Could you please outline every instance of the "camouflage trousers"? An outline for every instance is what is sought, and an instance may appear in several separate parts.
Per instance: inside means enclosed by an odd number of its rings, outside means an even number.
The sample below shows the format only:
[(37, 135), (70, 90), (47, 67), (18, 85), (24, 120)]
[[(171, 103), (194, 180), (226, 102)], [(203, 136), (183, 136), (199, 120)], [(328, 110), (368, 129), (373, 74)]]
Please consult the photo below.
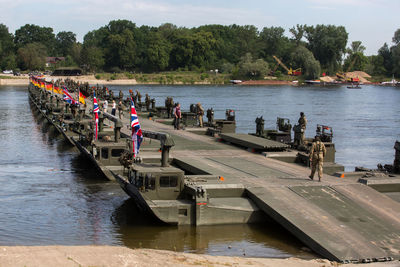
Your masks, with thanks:
[(311, 162), (311, 167), (312, 169), (310, 177), (313, 178), (316, 171), (318, 168), (318, 175), (319, 179), (321, 179), (323, 174), (323, 159), (315, 158), (313, 158)]
[(202, 127), (203, 127), (203, 116), (202, 115), (198, 115), (199, 126)]

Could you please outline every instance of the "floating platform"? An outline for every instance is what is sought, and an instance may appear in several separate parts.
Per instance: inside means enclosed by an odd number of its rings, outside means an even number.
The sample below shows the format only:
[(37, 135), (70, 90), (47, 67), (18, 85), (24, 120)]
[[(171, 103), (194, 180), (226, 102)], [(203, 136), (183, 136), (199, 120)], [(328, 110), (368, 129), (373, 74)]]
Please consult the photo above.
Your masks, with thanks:
[[(193, 220), (198, 225), (212, 224), (216, 218), (224, 223), (230, 223), (231, 210), (236, 207), (243, 207), (239, 211), (245, 223), (248, 214), (260, 211), (283, 226), (311, 249), (328, 259), (346, 263), (354, 262), (361, 263), (400, 260), (400, 202), (368, 186), (374, 184), (381, 187), (381, 191), (389, 191), (397, 185), (400, 177), (396, 175), (390, 182), (380, 181), (375, 183), (371, 180), (366, 184), (358, 183), (355, 178), (341, 178), (325, 174), (321, 182), (309, 180), (310, 169), (296, 164), (281, 161), (244, 150), (222, 142), (218, 142), (215, 138), (186, 131), (177, 131), (171, 126), (140, 118), (140, 122), (144, 130), (168, 133), (172, 136), (176, 144), (170, 151), (171, 162), (185, 171), (187, 182), (184, 186), (190, 191), (202, 187), (205, 193), (201, 198), (201, 205), (180, 203), (196, 210)], [(258, 151), (285, 150), (289, 145), (270, 140), (245, 134), (224, 133), (220, 137), (226, 142)], [(167, 214), (171, 219), (180, 218), (176, 223), (189, 223), (184, 214), (179, 214), (179, 208)], [(157, 152), (141, 151), (144, 162), (153, 161)], [(162, 210), (177, 203), (157, 202), (156, 198), (153, 202)], [(227, 196), (226, 188), (238, 193), (240, 198)], [(130, 130), (122, 127), (121, 131), (126, 135), (130, 136)], [(123, 119), (123, 124), (129, 124), (129, 116)], [(220, 207), (226, 208), (221, 217)], [(120, 167), (115, 167), (112, 171), (117, 172)], [(214, 208), (215, 213), (207, 212)], [(205, 179), (208, 177), (215, 177), (215, 179)]]
[(290, 147), (289, 145), (279, 142), (252, 135), (247, 134), (231, 133), (220, 133), (220, 138), (227, 142), (247, 148), (256, 150), (257, 151), (282, 151)]

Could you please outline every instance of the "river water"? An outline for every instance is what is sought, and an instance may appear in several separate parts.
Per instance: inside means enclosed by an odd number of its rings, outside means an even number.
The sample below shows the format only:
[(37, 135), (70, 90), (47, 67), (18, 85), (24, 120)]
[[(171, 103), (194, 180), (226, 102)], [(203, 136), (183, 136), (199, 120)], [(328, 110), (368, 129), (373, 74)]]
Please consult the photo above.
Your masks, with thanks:
[[(52, 127), (30, 109), (26, 87), (1, 86), (0, 94), (0, 245), (76, 245), (93, 244), (122, 245), (134, 248), (143, 247), (219, 255), (270, 257), (295, 257), (309, 258), (316, 257), (297, 240), (278, 225), (271, 223), (263, 225), (238, 225), (197, 227), (173, 227), (156, 224), (134, 209), (134, 205), (116, 183), (103, 180), (89, 163), (70, 147)], [(129, 89), (139, 89), (143, 96), (148, 93), (155, 98), (157, 105), (162, 105), (167, 96), (172, 96), (187, 110), (191, 103), (201, 102), (205, 109), (213, 106), (216, 118), (224, 118), (225, 109), (232, 108), (236, 110), (237, 132), (255, 132), (255, 117), (264, 115), (266, 128), (275, 128), (276, 116), (291, 118), (292, 123), (296, 122), (300, 111), (304, 111), (309, 121), (306, 136), (314, 136), (316, 124), (325, 124), (333, 127), (337, 153), (337, 161), (350, 170), (359, 165), (373, 168), (378, 163), (393, 163), (393, 146), (396, 139), (400, 139), (400, 89), (391, 87), (364, 86), (361, 90), (350, 90), (345, 87), (302, 87), (280, 86), (259, 87), (235, 86), (138, 86), (134, 88), (125, 86), (114, 86), (110, 89), (127, 93)]]

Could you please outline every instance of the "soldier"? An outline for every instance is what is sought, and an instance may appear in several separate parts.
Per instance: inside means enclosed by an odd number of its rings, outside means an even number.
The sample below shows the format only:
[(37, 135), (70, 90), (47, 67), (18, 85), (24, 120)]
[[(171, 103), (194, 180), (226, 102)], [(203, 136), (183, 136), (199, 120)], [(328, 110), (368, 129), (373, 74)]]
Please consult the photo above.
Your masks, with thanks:
[(119, 92), (119, 100), (122, 101), (123, 99), (124, 94), (123, 93), (121, 89)]
[(207, 114), (208, 124), (210, 126), (212, 126), (214, 122), (214, 112), (213, 108), (211, 108), (207, 110)]
[(298, 123), (301, 128), (301, 132), (300, 143), (302, 145), (304, 145), (305, 133), (307, 122), (307, 120), (304, 113), (302, 112), (300, 112), (300, 117), (298, 121)]
[(318, 168), (318, 172), (319, 182), (321, 182), (323, 171), (323, 160), (326, 153), (326, 149), (324, 144), (321, 141), (319, 136), (315, 136), (315, 138), (310, 151), (310, 155), (309, 158), (312, 166), (312, 170), (310, 175), (309, 177), (312, 181), (314, 176), (317, 166)]
[(265, 121), (262, 116), (261, 117), (257, 117), (255, 121), (256, 123), (256, 135), (259, 136), (264, 136), (264, 123)]
[(137, 89), (136, 91), (136, 95), (138, 103), (141, 103), (141, 95), (139, 91)]
[(197, 104), (196, 112), (197, 110), (197, 117), (199, 122), (199, 126), (202, 127), (203, 127), (203, 123), (204, 109), (199, 101)]
[(145, 100), (146, 110), (149, 111), (150, 107), (151, 100), (148, 94), (146, 92), (145, 96)]
[(122, 119), (123, 115), (123, 104), (121, 99), (118, 104), (118, 111), (119, 119)]

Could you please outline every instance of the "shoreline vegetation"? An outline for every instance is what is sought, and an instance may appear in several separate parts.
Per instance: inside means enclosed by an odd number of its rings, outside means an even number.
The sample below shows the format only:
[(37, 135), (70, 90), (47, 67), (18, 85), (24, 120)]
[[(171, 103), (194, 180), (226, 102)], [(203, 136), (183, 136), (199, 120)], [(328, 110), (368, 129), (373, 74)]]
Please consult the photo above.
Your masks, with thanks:
[[(127, 72), (123, 73), (99, 73), (91, 75), (71, 76), (44, 76), (48, 81), (67, 78), (84, 83), (87, 82), (92, 86), (97, 84), (102, 85), (218, 85), (231, 84), (231, 82), (229, 74), (211, 72), (179, 71), (173, 72), (147, 73), (131, 73)], [(298, 77), (290, 76), (273, 77), (268, 76), (263, 79), (245, 80), (240, 84), (245, 85), (288, 85), (301, 84), (305, 81)], [(0, 74), (0, 86), (11, 85), (29, 85), (29, 77), (26, 73), (19, 76), (14, 76), (11, 74)], [(390, 79), (386, 77), (372, 77), (370, 80), (364, 83), (379, 83)]]
[[(201, 73), (188, 71), (186, 72), (168, 72), (144, 74), (120, 73), (115, 74), (109, 73), (101, 73), (93, 75), (69, 76), (45, 76), (46, 80), (66, 79), (67, 78), (84, 83), (87, 82), (91, 85), (99, 84), (100, 85), (144, 85), (148, 84), (163, 85), (218, 85), (231, 84), (229, 74), (211, 73)], [(29, 85), (29, 75), (17, 76), (2, 74), (0, 77), (0, 85)], [(291, 84), (292, 79), (289, 76), (288, 79), (282, 79), (278, 80), (275, 78), (261, 80), (245, 81), (244, 84), (260, 84), (261, 81), (264, 84)]]

